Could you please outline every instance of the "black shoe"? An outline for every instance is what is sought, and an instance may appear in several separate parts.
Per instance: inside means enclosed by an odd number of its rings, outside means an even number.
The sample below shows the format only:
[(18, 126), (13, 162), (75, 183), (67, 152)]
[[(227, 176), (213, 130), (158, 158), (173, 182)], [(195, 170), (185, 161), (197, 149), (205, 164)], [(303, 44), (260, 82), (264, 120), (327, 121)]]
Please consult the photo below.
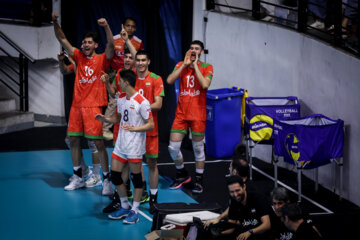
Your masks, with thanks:
[(142, 196), (140, 202), (142, 204), (148, 202), (150, 199), (149, 195), (147, 191), (148, 190), (143, 190)]
[(110, 200), (119, 200), (119, 196), (117, 191), (116, 190), (113, 192), (115, 193), (109, 196)]
[(191, 181), (191, 177), (190, 176), (186, 176), (184, 177), (180, 177), (175, 179), (175, 181), (171, 184), (169, 188), (172, 189), (176, 189), (180, 188), (183, 184), (189, 183)]
[(113, 200), (108, 206), (103, 209), (103, 213), (111, 213), (119, 209), (121, 205), (119, 200)]
[(157, 204), (157, 198), (158, 194), (157, 193), (154, 195), (150, 194), (150, 198), (149, 205), (150, 206), (149, 210), (150, 214), (154, 214), (155, 213), (155, 209), (154, 204)]
[(192, 191), (192, 192), (197, 193), (202, 193), (203, 191), (203, 187), (201, 183), (200, 182), (196, 182), (194, 185), (194, 187)]

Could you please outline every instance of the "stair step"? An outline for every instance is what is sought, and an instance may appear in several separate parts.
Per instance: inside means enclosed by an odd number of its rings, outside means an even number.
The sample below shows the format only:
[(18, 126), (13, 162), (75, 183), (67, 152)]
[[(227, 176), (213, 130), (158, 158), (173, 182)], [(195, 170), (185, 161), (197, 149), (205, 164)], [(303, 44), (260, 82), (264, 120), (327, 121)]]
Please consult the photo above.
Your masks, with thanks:
[(10, 112), (0, 113), (0, 134), (1, 134), (23, 130), (34, 127), (34, 113), (28, 112), (12, 111)]
[(16, 109), (16, 104), (15, 99), (0, 99), (0, 113), (8, 112), (13, 111), (17, 110)]

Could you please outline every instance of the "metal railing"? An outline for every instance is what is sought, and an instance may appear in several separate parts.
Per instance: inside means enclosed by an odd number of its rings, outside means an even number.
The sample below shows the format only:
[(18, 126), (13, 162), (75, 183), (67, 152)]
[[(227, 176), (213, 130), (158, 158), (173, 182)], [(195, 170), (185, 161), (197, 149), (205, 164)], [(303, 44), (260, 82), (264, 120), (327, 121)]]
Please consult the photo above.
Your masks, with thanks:
[(0, 51), (4, 53), (11, 62), (6, 61), (0, 57), (0, 63), (7, 67), (1, 67), (0, 71), (5, 79), (0, 78), (0, 80), (8, 89), (19, 97), (20, 111), (25, 111), (25, 112), (29, 110), (28, 82), (28, 65), (29, 61), (33, 63), (35, 60), (15, 43), (10, 39), (2, 32), (0, 30), (0, 38), (2, 39), (18, 53), (19, 55), (18, 59), (15, 58), (8, 53), (4, 48), (0, 46)]
[[(342, 18), (349, 17), (342, 13), (342, 5), (357, 12), (357, 19), (352, 19), (359, 24), (360, 17), (359, 16), (359, 5), (357, 9), (347, 4), (342, 2), (342, 0), (337, 0), (327, 1), (332, 4), (333, 11), (330, 14), (332, 24), (326, 28), (320, 29), (308, 25), (308, 21), (310, 14), (309, 6), (315, 6), (318, 8), (324, 8), (324, 7), (311, 0), (301, 0), (291, 1), (295, 3), (293, 6), (281, 4), (283, 5), (273, 3), (268, 0), (252, 0), (251, 5), (251, 9), (245, 9), (241, 7), (221, 3), (224, 1), (207, 0), (207, 10), (215, 10), (220, 7), (238, 10), (242, 10), (247, 13), (251, 13), (251, 17), (255, 20), (264, 21), (265, 17), (268, 16), (272, 18), (274, 23), (290, 28), (295, 29), (299, 32), (316, 37), (331, 44), (335, 47), (340, 48), (353, 54), (358, 57), (360, 57), (359, 45), (360, 47), (359, 27), (357, 31), (357, 38), (355, 38), (355, 47), (351, 46), (346, 38), (349, 37), (343, 34), (348, 30), (342, 26)], [(271, 6), (280, 11), (286, 11), (293, 14), (294, 18), (285, 18), (274, 11), (274, 14), (264, 13), (263, 6)]]

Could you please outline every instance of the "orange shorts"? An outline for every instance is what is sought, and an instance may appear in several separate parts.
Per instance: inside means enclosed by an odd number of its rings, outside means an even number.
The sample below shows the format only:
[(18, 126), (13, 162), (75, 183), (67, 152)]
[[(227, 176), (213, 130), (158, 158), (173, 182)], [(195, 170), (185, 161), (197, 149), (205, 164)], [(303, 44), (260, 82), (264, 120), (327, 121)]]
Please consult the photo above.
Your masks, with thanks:
[(111, 157), (125, 164), (128, 162), (133, 163), (137, 163), (142, 162), (142, 156), (129, 156), (122, 154), (115, 154), (114, 151), (111, 155)]
[(103, 139), (102, 126), (102, 122), (95, 120), (95, 116), (102, 113), (102, 107), (75, 107), (71, 106), (67, 132), (68, 136), (84, 136), (90, 139)]
[(206, 127), (206, 121), (192, 120), (186, 120), (178, 118), (175, 118), (171, 130), (171, 132), (177, 132), (187, 134), (188, 129), (190, 128), (192, 133), (192, 135), (199, 136), (204, 136)]
[(119, 131), (119, 127), (120, 123), (116, 123), (115, 125), (114, 123), (113, 134), (113, 144), (115, 145), (118, 135)]
[(158, 136), (146, 136), (146, 150), (145, 157), (150, 158), (158, 158), (159, 148), (159, 140)]

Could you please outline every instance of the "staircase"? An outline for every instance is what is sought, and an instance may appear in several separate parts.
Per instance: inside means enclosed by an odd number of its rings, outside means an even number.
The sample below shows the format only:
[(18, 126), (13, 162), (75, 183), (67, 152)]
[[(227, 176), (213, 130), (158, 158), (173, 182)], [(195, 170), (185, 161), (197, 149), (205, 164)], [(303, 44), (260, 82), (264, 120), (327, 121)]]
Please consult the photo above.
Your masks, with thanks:
[(0, 99), (0, 134), (24, 130), (26, 129), (33, 128), (34, 126), (34, 113), (28, 112), (17, 111), (16, 108), (16, 104), (14, 99)]

